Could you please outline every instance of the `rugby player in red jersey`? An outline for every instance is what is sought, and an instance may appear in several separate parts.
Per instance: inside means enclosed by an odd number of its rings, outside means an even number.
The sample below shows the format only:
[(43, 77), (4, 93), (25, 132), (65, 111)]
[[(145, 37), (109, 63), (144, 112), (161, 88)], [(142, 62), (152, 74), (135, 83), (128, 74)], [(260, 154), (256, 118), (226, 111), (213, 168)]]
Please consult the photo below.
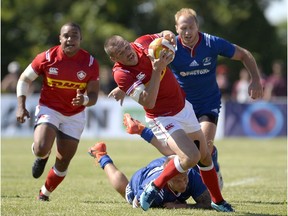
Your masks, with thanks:
[(201, 176), (210, 193), (213, 203), (224, 203), (228, 206), (224, 211), (233, 211), (232, 207), (223, 198), (219, 186), (216, 172), (212, 162), (211, 156), (208, 150), (203, 132), (201, 130), (200, 125), (196, 117), (191, 104), (185, 100), (185, 95), (173, 74), (167, 66), (174, 58), (167, 52), (161, 52), (160, 57), (155, 59), (148, 55), (148, 44), (161, 35), (156, 34), (142, 36), (142, 39), (136, 39), (137, 42), (130, 43), (119, 35), (115, 35), (107, 39), (104, 45), (105, 51), (112, 61), (115, 62), (113, 69), (113, 75), (118, 87), (109, 94), (119, 101), (118, 92), (123, 92), (142, 105), (146, 113), (146, 121), (156, 137), (161, 141), (167, 150), (166, 155), (170, 150), (171, 154), (176, 154), (177, 156), (167, 164), (160, 176), (153, 181), (149, 183), (139, 199), (142, 210), (148, 210), (158, 193), (170, 179), (180, 173), (186, 172), (190, 168), (198, 164)]
[(86, 51), (80, 48), (82, 38), (80, 26), (74, 23), (66, 23), (61, 28), (59, 37), (60, 45), (52, 47), (48, 50), (37, 55), (21, 75), (17, 84), (17, 96), (18, 104), (16, 116), (18, 122), (24, 123), (26, 118), (30, 118), (30, 114), (26, 108), (26, 100), (30, 84), (40, 76), (43, 78), (40, 99), (35, 111), (35, 118), (34, 141), (32, 145), (32, 152), (37, 157), (32, 168), (32, 174), (34, 178), (39, 178), (42, 174), (49, 157), (55, 138), (56, 140), (56, 160), (54, 165), (49, 172), (44, 185), (40, 189), (38, 199), (42, 201), (49, 201), (49, 196), (63, 180), (67, 173), (69, 164), (76, 152), (81, 135), (85, 125), (85, 107), (95, 105), (98, 99), (99, 85), (99, 66), (97, 60)]

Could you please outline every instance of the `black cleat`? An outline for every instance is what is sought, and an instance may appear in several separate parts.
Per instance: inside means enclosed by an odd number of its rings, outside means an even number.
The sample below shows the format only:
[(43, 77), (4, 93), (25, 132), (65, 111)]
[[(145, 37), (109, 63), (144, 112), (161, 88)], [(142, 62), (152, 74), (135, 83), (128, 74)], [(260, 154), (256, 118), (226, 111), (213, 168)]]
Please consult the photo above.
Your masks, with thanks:
[(211, 202), (211, 207), (217, 211), (220, 212), (234, 212), (234, 210), (231, 205), (224, 200), (223, 201), (217, 204), (213, 202)]
[(49, 201), (49, 197), (41, 193), (41, 192), (40, 190), (38, 197), (37, 195), (37, 200), (42, 201)]
[(45, 166), (47, 162), (49, 157), (48, 157), (44, 159), (38, 158), (36, 158), (32, 167), (32, 174), (34, 178), (38, 178), (43, 174)]

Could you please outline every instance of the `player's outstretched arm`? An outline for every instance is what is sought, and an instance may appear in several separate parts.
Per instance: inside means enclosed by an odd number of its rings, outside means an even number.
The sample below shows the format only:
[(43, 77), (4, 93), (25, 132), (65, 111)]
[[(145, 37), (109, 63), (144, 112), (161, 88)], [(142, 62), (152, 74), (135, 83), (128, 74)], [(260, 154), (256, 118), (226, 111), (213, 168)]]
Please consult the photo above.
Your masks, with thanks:
[(248, 71), (250, 75), (251, 79), (251, 82), (248, 88), (248, 93), (252, 99), (261, 99), (263, 96), (263, 87), (261, 83), (261, 76), (255, 59), (251, 53), (251, 52), (237, 45), (235, 45), (235, 52), (232, 58), (233, 60), (237, 60), (241, 61)]

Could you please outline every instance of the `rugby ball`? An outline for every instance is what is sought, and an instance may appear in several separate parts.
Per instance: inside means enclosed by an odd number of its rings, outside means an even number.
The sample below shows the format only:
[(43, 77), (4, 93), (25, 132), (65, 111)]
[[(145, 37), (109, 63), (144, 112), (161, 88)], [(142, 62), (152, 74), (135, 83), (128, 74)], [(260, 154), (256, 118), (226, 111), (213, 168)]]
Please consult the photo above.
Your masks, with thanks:
[(174, 47), (167, 39), (163, 38), (155, 38), (150, 44), (148, 48), (148, 51), (149, 55), (156, 59), (158, 59), (162, 50), (166, 50), (167, 51), (172, 55), (174, 60), (175, 53), (175, 49)]

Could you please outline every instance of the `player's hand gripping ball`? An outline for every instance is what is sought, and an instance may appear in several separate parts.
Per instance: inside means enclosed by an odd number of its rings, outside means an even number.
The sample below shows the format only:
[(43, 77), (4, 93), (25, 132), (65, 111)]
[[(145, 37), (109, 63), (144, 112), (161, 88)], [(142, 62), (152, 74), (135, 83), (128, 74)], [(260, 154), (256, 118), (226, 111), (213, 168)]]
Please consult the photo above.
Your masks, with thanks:
[(156, 59), (158, 59), (162, 50), (169, 52), (169, 54), (173, 55), (173, 60), (175, 56), (175, 48), (167, 39), (163, 38), (155, 38), (150, 44), (148, 50), (149, 55)]

